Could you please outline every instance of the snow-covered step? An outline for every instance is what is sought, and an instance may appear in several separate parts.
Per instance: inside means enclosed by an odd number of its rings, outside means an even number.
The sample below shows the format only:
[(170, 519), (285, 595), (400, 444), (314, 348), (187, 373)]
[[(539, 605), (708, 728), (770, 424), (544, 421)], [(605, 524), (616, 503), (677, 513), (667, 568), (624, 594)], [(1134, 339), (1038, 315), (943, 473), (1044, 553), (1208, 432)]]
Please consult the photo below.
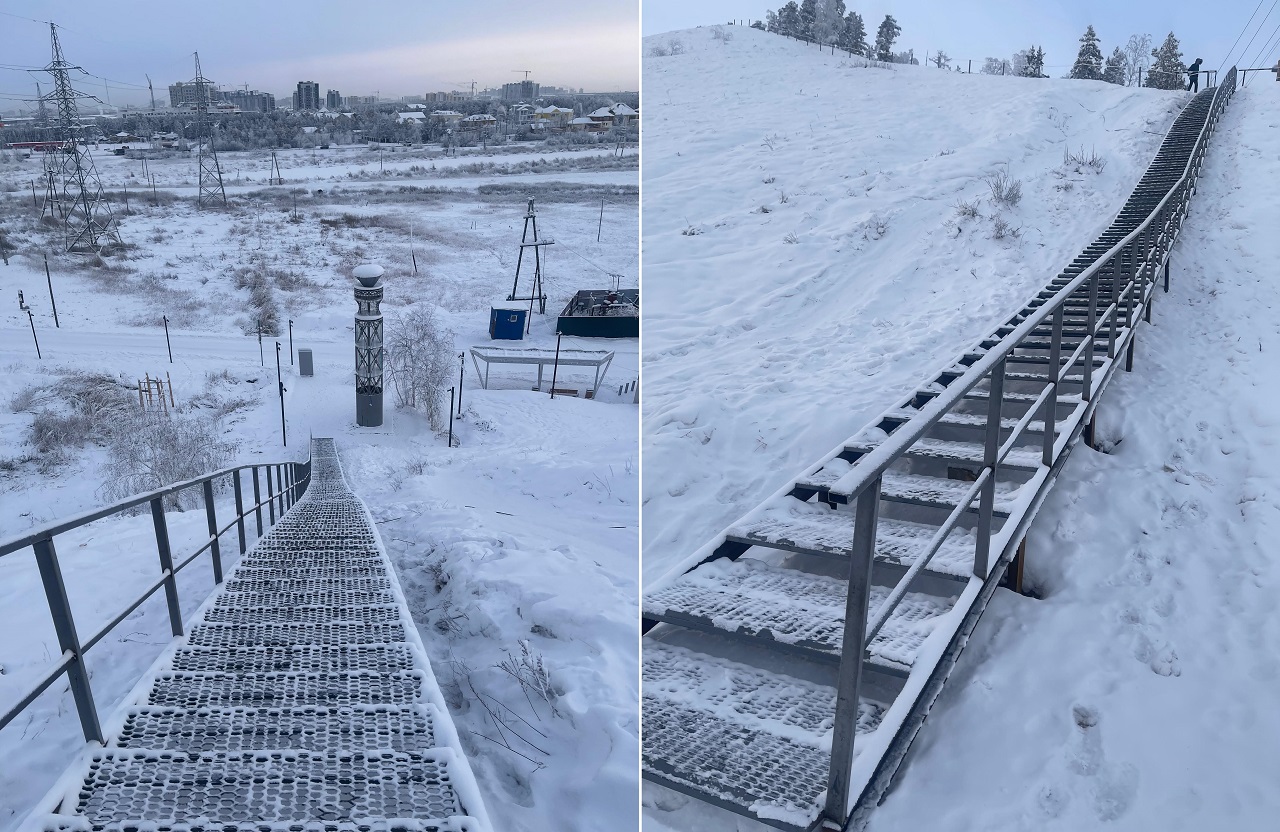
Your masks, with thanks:
[[(923, 438), (916, 441), (903, 456), (907, 458), (928, 459), (981, 464), (985, 458), (985, 447), (980, 443)], [(1001, 463), (1001, 467), (1018, 468), (1033, 470), (1040, 466), (1042, 457), (1040, 449), (1032, 447), (1014, 447)], [(873, 446), (847, 445), (847, 450), (864, 454), (873, 451)]]
[(365, 671), (391, 673), (414, 669), (413, 655), (406, 643), (375, 645), (303, 645), (230, 649), (182, 648), (174, 652), (171, 669), (178, 671), (235, 673)]
[(215, 604), (223, 608), (235, 605), (260, 608), (272, 606), (306, 608), (384, 606), (394, 605), (395, 599), (388, 586), (380, 589), (354, 588), (347, 586), (345, 582), (331, 582), (327, 585), (321, 585), (301, 590), (251, 591), (225, 592)]
[[(834, 688), (654, 641), (644, 650), (642, 718), (645, 729), (643, 765), (648, 774), (675, 785), (737, 803), (743, 809), (798, 811), (815, 815), (827, 775), (836, 693)], [(873, 731), (883, 713), (882, 705), (864, 700), (859, 703), (858, 734)]]
[[(972, 484), (968, 481), (933, 477), (890, 470), (882, 475), (881, 497), (884, 501), (947, 509), (955, 507), (962, 500)], [(799, 488), (822, 491), (831, 489), (842, 476), (852, 470), (853, 464), (837, 457), (827, 463), (822, 469), (797, 481)], [(996, 489), (996, 511), (1001, 514), (1007, 514), (1009, 504), (1016, 499), (1018, 486), (1012, 483), (998, 482)], [(845, 516), (847, 528), (852, 528), (852, 518)], [(972, 504), (972, 509), (977, 510), (976, 496)]]
[(147, 700), (148, 704), (185, 708), (253, 706), (414, 704), (420, 700), (423, 674), (415, 670), (387, 674), (373, 671), (279, 672), (252, 674), (202, 672), (166, 672), (158, 674)]
[(288, 624), (226, 625), (206, 623), (198, 624), (191, 628), (188, 643), (195, 647), (222, 648), (269, 647), (305, 644), (383, 644), (406, 640), (404, 622), (393, 622), (378, 624), (363, 624), (347, 622), (318, 624)]
[(189, 823), (208, 829), (235, 822), (275, 823), (400, 818), (434, 821), (443, 829), (459, 828), (452, 819), (466, 814), (449, 775), (455, 757), (448, 749), (415, 754), (389, 751), (321, 752), (297, 750), (249, 751), (192, 755), (180, 752), (107, 750), (92, 754), (83, 781), (76, 794), (76, 810), (94, 826), (140, 820), (142, 829), (157, 823)]
[[(740, 523), (731, 528), (727, 537), (729, 541), (801, 553), (847, 558), (853, 544), (853, 515), (846, 511), (837, 511), (823, 504), (804, 502), (790, 497), (779, 500), (758, 512), (753, 520)], [(881, 517), (877, 524), (876, 559), (897, 564), (911, 564), (924, 551), (937, 527)], [(929, 571), (952, 577), (967, 578), (972, 568), (974, 546), (972, 538), (961, 529), (951, 533), (930, 562)]]
[[(642, 611), (651, 619), (736, 636), (799, 654), (814, 661), (839, 662), (847, 588), (847, 581), (768, 565), (750, 558), (736, 560), (720, 559), (703, 564), (662, 589), (645, 596)], [(869, 647), (869, 661), (882, 669), (898, 673), (908, 672), (918, 649), (938, 621), (950, 608), (950, 600), (920, 593), (907, 593)], [(885, 587), (871, 587), (870, 614), (889, 593)]]
[[(935, 424), (950, 426), (985, 429), (987, 425), (987, 414), (958, 412), (945, 413)], [(918, 415), (918, 411), (905, 407), (889, 412), (886, 417), (892, 419), (899, 419), (905, 422)], [(1023, 432), (1029, 434), (1042, 434), (1044, 429), (1044, 420), (1031, 420)], [(1005, 417), (1000, 420), (1002, 430), (1010, 431), (1017, 426), (1019, 418)]]
[(432, 705), (358, 705), (337, 707), (323, 706), (206, 708), (188, 709), (169, 707), (144, 706), (131, 709), (113, 747), (129, 749), (172, 750), (194, 753), (269, 750), (348, 751), (363, 750), (385, 750), (422, 753), (436, 747), (434, 732), (435, 710)]
[(289, 603), (286, 599), (334, 593), (370, 593), (389, 594), (391, 582), (385, 575), (378, 577), (331, 577), (310, 579), (259, 577), (238, 572), (235, 576), (227, 580), (224, 586), (224, 594), (251, 593), (261, 597), (246, 603), (257, 603), (274, 598), (280, 603)]
[(265, 607), (249, 603), (217, 603), (206, 612), (204, 620), (209, 623), (220, 623), (254, 625), (260, 624), (289, 623), (304, 624), (308, 623), (345, 622), (369, 624), (395, 622), (399, 620), (400, 611), (398, 606), (386, 604), (360, 606), (348, 605), (321, 606), (317, 605), (299, 606), (284, 605)]

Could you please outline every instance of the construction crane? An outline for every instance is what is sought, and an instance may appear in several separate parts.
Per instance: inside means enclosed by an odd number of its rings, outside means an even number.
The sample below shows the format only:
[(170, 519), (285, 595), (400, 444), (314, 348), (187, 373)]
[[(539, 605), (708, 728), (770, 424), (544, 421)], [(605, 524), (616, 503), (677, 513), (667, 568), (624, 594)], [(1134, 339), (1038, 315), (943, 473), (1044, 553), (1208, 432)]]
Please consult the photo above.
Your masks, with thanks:
[(532, 70), (513, 70), (513, 72), (523, 72), (525, 76), (524, 80), (528, 80)]
[(155, 103), (154, 92), (151, 80), (148, 75), (144, 74), (144, 77), (146, 77), (148, 82), (148, 88), (150, 95), (151, 107), (151, 111), (154, 112), (155, 110)]
[(451, 85), (464, 87), (470, 84), (470, 95), (471, 99), (475, 99), (476, 82), (478, 81), (472, 80), (471, 81), (453, 82), (449, 82)]

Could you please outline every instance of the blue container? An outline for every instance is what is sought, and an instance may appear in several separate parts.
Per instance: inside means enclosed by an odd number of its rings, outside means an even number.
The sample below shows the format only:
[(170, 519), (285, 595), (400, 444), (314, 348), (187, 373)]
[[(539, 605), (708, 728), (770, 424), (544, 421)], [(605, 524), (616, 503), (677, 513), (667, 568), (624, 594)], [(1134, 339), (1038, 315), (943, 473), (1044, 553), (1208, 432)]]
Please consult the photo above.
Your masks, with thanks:
[(507, 308), (491, 307), (490, 333), (491, 339), (500, 340), (523, 340), (526, 321), (527, 309), (511, 307)]

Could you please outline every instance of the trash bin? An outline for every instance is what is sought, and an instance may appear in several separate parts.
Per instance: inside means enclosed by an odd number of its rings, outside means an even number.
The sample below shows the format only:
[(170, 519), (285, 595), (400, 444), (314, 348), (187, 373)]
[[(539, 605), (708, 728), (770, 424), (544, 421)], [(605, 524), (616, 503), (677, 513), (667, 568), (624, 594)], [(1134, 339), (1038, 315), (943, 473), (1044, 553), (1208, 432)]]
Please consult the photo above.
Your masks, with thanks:
[(299, 369), (299, 375), (303, 377), (310, 377), (314, 376), (313, 357), (312, 349), (300, 348), (297, 353)]

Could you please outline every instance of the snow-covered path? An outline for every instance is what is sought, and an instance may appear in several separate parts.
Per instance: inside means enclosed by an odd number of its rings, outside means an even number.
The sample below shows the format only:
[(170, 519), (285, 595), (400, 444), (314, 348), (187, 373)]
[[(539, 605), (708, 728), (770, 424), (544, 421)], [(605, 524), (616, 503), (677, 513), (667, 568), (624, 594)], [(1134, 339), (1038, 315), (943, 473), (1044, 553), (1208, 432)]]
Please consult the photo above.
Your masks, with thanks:
[(1274, 136), (1280, 116), (1279, 85), (1256, 80), (1229, 107), (1210, 151), (1187, 227), (1173, 255), (1173, 292), (1155, 299), (1153, 325), (1139, 332), (1135, 372), (1114, 383), (1099, 407), (1099, 436), (1110, 453), (1078, 449), (1029, 535), (1028, 582), (1041, 601), (998, 592), (902, 769), (896, 789), (871, 818), (872, 832), (929, 828), (956, 830), (1093, 829), (1274, 829), (1280, 810), (1280, 690), (1280, 616), (1274, 600), (1280, 589), (1280, 463), (1275, 358), (1280, 351), (1280, 292), (1272, 267), (1280, 256), (1280, 198), (1274, 186), (1280, 171)]

